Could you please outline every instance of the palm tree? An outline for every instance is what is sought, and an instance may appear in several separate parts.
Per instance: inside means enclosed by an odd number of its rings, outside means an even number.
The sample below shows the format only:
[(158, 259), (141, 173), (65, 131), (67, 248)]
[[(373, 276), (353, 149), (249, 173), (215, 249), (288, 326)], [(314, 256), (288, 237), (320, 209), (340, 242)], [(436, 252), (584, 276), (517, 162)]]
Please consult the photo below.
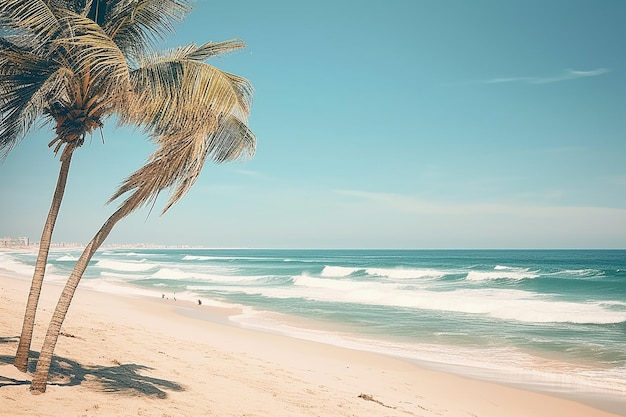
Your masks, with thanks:
[(63, 197), (73, 152), (84, 143), (85, 134), (102, 125), (101, 120), (109, 110), (105, 100), (91, 101), (93, 93), (84, 88), (88, 73), (72, 67), (69, 61), (64, 61), (64, 53), (57, 42), (62, 31), (62, 14), (57, 12), (57, 7), (70, 2), (52, 1), (25, 1), (3, 0), (0, 11), (0, 159), (4, 159), (9, 151), (27, 134), (36, 120), (43, 116), (55, 125), (56, 136), (50, 144), (56, 153), (62, 148), (61, 165), (50, 209), (41, 236), (39, 250), (27, 303), (21, 335), (14, 363), (20, 371), (27, 371), (28, 356), (31, 343), (37, 306), (45, 272), (52, 235)]
[[(197, 178), (207, 157), (222, 162), (253, 155), (256, 139), (247, 126), (252, 90), (247, 80), (220, 70), (205, 63), (208, 58), (244, 47), (242, 41), (234, 40), (197, 46), (193, 44), (173, 50), (158, 53), (153, 51), (154, 41), (172, 30), (172, 23), (181, 20), (191, 9), (187, 0), (2, 0), (0, 8), (0, 149), (6, 153), (28, 132), (34, 121), (43, 116), (56, 123), (56, 137), (50, 144), (57, 153), (61, 148), (61, 169), (53, 202), (43, 234), (41, 251), (33, 279), (25, 319), (25, 329), (20, 340), (20, 358), (25, 357), (22, 370), (26, 368), (35, 312), (43, 278), (51, 234), (62, 197), (72, 154), (83, 142), (86, 134), (101, 126), (106, 117), (116, 115), (120, 124), (140, 126), (158, 146), (149, 163), (128, 178), (111, 200), (133, 191), (86, 248), (68, 282), (79, 280), (90, 258), (106, 237), (115, 223), (142, 205), (154, 201), (162, 189), (175, 188), (162, 213), (185, 194)], [(44, 344), (51, 358), (55, 343), (49, 342), (58, 321), (57, 335), (71, 299), (61, 298), (59, 304), (65, 311), (54, 316)], [(43, 348), (37, 375), (45, 375), (43, 383), (33, 381), (33, 389), (44, 392), (49, 365), (46, 361), (46, 353)]]

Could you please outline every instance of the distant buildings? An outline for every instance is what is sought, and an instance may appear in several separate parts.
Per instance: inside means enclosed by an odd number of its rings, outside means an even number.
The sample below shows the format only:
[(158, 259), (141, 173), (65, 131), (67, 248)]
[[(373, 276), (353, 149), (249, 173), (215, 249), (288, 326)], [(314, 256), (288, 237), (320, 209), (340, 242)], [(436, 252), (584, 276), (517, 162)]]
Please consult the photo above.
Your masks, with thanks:
[(8, 237), (2, 237), (4, 238), (0, 238), (0, 247), (17, 247), (30, 246), (30, 241), (28, 237), (20, 237), (16, 238)]
[[(2, 237), (0, 240), (0, 249), (5, 248), (23, 248), (28, 247), (38, 249), (40, 242), (31, 242), (28, 237)], [(190, 246), (173, 246), (141, 243), (127, 244), (120, 244), (112, 243), (108, 244), (102, 245), (103, 248), (147, 248), (151, 249), (160, 248), (179, 248), (192, 247)], [(51, 242), (50, 247), (54, 249), (62, 248), (75, 249), (80, 249), (85, 247), (85, 243), (67, 242)]]

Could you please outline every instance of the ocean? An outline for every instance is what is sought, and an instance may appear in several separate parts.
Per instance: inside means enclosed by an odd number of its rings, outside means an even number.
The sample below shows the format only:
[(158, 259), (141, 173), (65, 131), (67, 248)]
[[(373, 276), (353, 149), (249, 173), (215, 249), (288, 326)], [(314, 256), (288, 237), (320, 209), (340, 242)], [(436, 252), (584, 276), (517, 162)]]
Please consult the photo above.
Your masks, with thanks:
[[(404, 358), (424, 366), (568, 396), (584, 397), (616, 412), (626, 410), (626, 250), (338, 250), (112, 249), (106, 248), (96, 253), (81, 282), (81, 287), (110, 292), (188, 300), (210, 306), (238, 306), (243, 313), (231, 317), (233, 324), (351, 348), (372, 351)], [(64, 282), (80, 253), (78, 249), (51, 252), (46, 280)], [(16, 275), (31, 276), (37, 254), (29, 252), (0, 252), (0, 269)]]

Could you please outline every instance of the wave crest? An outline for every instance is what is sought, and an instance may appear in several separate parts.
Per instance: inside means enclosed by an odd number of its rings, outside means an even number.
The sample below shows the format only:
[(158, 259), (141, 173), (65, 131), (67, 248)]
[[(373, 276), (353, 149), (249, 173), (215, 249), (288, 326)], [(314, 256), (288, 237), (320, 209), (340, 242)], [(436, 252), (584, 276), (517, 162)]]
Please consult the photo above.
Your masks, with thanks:
[(336, 266), (325, 266), (321, 272), (321, 276), (326, 277), (346, 277), (360, 270), (359, 268), (348, 267)]
[(139, 272), (147, 271), (156, 268), (156, 264), (147, 263), (144, 258), (140, 261), (135, 262), (125, 261), (116, 261), (105, 259), (99, 260), (96, 264), (97, 267), (105, 269), (109, 269), (118, 271)]
[(518, 280), (539, 278), (539, 273), (523, 268), (515, 268), (499, 266), (496, 266), (493, 271), (469, 271), (467, 274), (466, 279), (472, 281), (481, 281), (501, 279)]

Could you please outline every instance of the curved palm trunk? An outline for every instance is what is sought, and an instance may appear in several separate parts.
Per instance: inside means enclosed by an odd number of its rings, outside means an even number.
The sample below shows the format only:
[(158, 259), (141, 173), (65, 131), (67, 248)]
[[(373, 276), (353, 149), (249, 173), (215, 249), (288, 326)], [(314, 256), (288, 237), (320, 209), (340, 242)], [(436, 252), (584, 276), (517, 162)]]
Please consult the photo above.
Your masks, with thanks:
[(61, 327), (65, 318), (76, 289), (89, 262), (98, 248), (99, 248), (119, 221), (132, 211), (132, 202), (125, 204), (110, 216), (86, 247), (77, 262), (63, 290), (51, 319), (38, 360), (36, 369), (31, 385), (31, 391), (36, 394), (45, 392), (53, 353), (60, 333)]
[(71, 150), (62, 158), (60, 170), (51, 206), (42, 233), (39, 250), (26, 307), (21, 335), (14, 361), (14, 365), (22, 372), (27, 372), (29, 355), (33, 332), (36, 312), (45, 272), (51, 240), (57, 217), (61, 204), (63, 198), (73, 152)]

